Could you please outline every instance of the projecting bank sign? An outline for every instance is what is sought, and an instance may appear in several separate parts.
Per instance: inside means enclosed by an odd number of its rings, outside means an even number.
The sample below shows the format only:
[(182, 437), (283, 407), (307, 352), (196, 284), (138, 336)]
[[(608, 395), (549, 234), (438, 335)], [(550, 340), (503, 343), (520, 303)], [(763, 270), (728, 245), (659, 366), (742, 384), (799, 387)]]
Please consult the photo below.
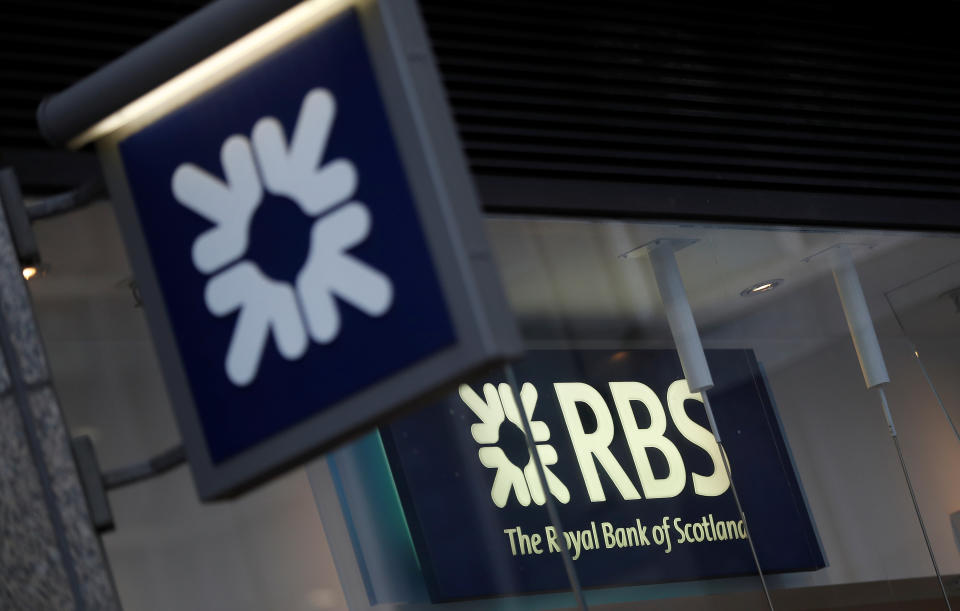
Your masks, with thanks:
[[(710, 430), (699, 394), (690, 393), (674, 351), (629, 351), (533, 351), (516, 366), (520, 397), (515, 397), (501, 375), (465, 385), (442, 403), (381, 429), (413, 540), (435, 601), (568, 588), (560, 557), (561, 546), (568, 546), (582, 584), (587, 587), (653, 583), (753, 573), (755, 567), (719, 449)], [(751, 350), (715, 350), (706, 353), (717, 386), (709, 394), (763, 570), (770, 572), (813, 570), (826, 566), (764, 377)], [(525, 443), (520, 410), (529, 416), (534, 445), (545, 469), (546, 489), (542, 486)], [(556, 532), (545, 511), (547, 495), (554, 499), (564, 531)]]
[[(304, 2), (256, 31), (266, 37), (289, 31), (273, 50), (142, 125), (132, 124), (100, 143), (107, 171), (199, 492), (206, 499), (233, 495), (334, 445), (443, 387), (454, 387), (461, 375), (495, 365), (519, 351), (519, 342), (482, 233), (478, 206), (436, 75), (420, 56), (415, 72), (405, 49), (425, 46), (415, 15), (390, 2)], [(395, 29), (401, 38), (384, 38)]]

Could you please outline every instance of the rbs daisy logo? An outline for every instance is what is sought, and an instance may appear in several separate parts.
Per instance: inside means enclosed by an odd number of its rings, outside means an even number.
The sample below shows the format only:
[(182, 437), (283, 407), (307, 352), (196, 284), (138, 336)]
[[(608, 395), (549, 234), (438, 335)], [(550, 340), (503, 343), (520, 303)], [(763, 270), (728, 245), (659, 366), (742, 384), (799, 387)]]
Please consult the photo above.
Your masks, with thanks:
[[(345, 10), (314, 29), (123, 138), (116, 146), (130, 193), (130, 205), (119, 208), (131, 230), (132, 258), (164, 369), (185, 423), (206, 444), (195, 456), (208, 452), (214, 469), (256, 447), (258, 459), (240, 463), (259, 469), (303, 456), (353, 430), (358, 430), (434, 382), (431, 357), (464, 343), (449, 305), (473, 276), (472, 267), (453, 263), (452, 249), (461, 247), (444, 216), (447, 203), (427, 184), (421, 140), (405, 134), (402, 150), (394, 126), (409, 126), (400, 96), (385, 97), (376, 77), (358, 12)], [(245, 480), (244, 469), (232, 467), (223, 480)], [(399, 120), (394, 124), (388, 110), (396, 101)], [(456, 357), (442, 362), (456, 369)], [(208, 486), (219, 494), (229, 486)]]
[[(585, 587), (612, 587), (746, 574), (757, 569), (746, 538), (747, 524), (766, 573), (816, 569), (825, 566), (818, 540), (763, 371), (752, 350), (706, 350), (715, 385), (710, 392), (724, 449), (713, 436), (701, 394), (690, 390), (675, 350), (615, 349), (531, 349), (511, 365), (516, 383), (506, 384), (502, 369), (474, 379), (433, 405), (382, 426), (379, 432), (432, 602), (560, 590), (570, 583), (557, 557), (565, 546)], [(741, 520), (724, 462), (732, 469), (748, 524)], [(530, 457), (538, 455), (544, 468), (542, 478)]]
[[(289, 361), (303, 357), (311, 340), (324, 345), (336, 340), (341, 330), (338, 298), (372, 317), (382, 316), (390, 309), (393, 299), (393, 284), (385, 274), (350, 254), (349, 250), (367, 239), (372, 221), (368, 206), (353, 199), (358, 179), (355, 166), (347, 159), (324, 160), (324, 151), (336, 114), (336, 102), (328, 90), (317, 88), (305, 95), (293, 133), (288, 139), (278, 118), (262, 117), (253, 127), (250, 139), (237, 133), (224, 140), (220, 153), (224, 179), (220, 178), (191, 163), (179, 164), (172, 177), (172, 192), (179, 203), (214, 224), (194, 240), (191, 259), (199, 272), (210, 275), (203, 298), (210, 313), (220, 318), (240, 311), (225, 358), (225, 372), (236, 386), (248, 385), (255, 379), (268, 338), (272, 337), (280, 354)], [(312, 222), (305, 261), (290, 281), (267, 274), (256, 262), (246, 258), (252, 222), (267, 193), (290, 199)]]
[[(552, 495), (562, 504), (570, 503), (572, 493), (553, 470), (560, 469), (556, 447), (572, 447), (581, 481), (567, 481), (572, 487), (581, 483), (590, 502), (601, 503), (608, 499), (600, 475), (601, 470), (623, 500), (676, 498), (688, 490), (700, 497), (715, 497), (724, 494), (730, 486), (722, 461), (722, 452), (711, 431), (695, 421), (687, 411), (687, 404), (703, 404), (700, 395), (690, 391), (685, 379), (672, 381), (667, 390), (665, 406), (650, 386), (633, 381), (607, 383), (616, 408), (616, 420), (602, 395), (591, 385), (578, 382), (553, 383), (557, 404), (548, 403), (544, 410), (559, 407), (563, 423), (552, 431), (546, 421), (534, 417), (539, 393), (533, 383), (524, 383), (520, 391), (520, 402), (530, 426), (533, 444), (542, 464), (547, 485)], [(509, 385), (487, 383), (482, 386), (483, 398), (466, 383), (459, 388), (459, 398), (479, 422), (470, 425), (471, 436), (479, 446), (478, 457), (482, 466), (495, 471), (491, 492), (493, 503), (500, 508), (506, 507), (512, 495), (521, 506), (544, 505), (546, 498), (523, 428), (520, 410)], [(679, 446), (693, 444), (709, 458), (710, 468), (706, 471), (689, 469)], [(619, 429), (626, 442), (632, 460), (625, 464), (610, 450)], [(667, 434), (670, 422), (677, 433)], [(644, 412), (644, 426), (637, 416)], [(664, 465), (655, 470), (654, 460)]]
[[(519, 460), (524, 463), (522, 467), (514, 463), (515, 458), (508, 456), (501, 443), (509, 432), (525, 436), (520, 413), (510, 386), (501, 382), (498, 386), (488, 383), (483, 386), (484, 398), (480, 397), (471, 387), (465, 384), (460, 386), (459, 395), (466, 405), (481, 422), (471, 425), (471, 435), (480, 446), (479, 459), (484, 466), (496, 470), (491, 496), (495, 504), (501, 508), (506, 505), (512, 491), (521, 505), (529, 506), (531, 499), (538, 505), (545, 505), (546, 499), (531, 453), (522, 449), (519, 453)], [(520, 396), (522, 407), (530, 424), (534, 445), (541, 461), (549, 490), (562, 503), (567, 503), (571, 498), (567, 488), (549, 467), (559, 460), (555, 448), (549, 444), (550, 432), (546, 423), (533, 419), (538, 395), (535, 387), (527, 382), (521, 389)]]

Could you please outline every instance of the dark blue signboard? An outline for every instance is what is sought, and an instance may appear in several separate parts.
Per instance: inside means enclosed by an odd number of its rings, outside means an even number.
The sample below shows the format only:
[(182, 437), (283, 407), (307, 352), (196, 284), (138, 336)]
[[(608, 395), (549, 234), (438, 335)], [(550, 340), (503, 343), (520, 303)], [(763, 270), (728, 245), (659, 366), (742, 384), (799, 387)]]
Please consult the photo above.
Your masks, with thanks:
[(297, 41), (120, 142), (119, 149), (150, 258), (212, 463), (227, 460), (365, 387), (451, 345), (457, 340), (378, 86), (356, 11), (348, 10)]
[[(756, 569), (701, 400), (688, 391), (676, 352), (663, 350), (532, 351), (515, 366), (520, 396), (516, 399), (500, 375), (475, 381), (437, 405), (380, 429), (431, 597), (436, 601), (564, 589), (569, 586), (559, 560), (559, 545), (568, 540), (579, 578), (585, 587), (642, 584), (754, 573)], [(751, 350), (707, 350), (707, 359), (717, 386), (708, 393), (764, 572), (812, 570), (826, 566), (764, 377)], [(532, 465), (519, 424), (519, 408), (530, 416), (533, 440), (547, 472), (548, 493), (542, 489)], [(554, 533), (543, 507), (546, 492), (554, 498), (566, 534)]]

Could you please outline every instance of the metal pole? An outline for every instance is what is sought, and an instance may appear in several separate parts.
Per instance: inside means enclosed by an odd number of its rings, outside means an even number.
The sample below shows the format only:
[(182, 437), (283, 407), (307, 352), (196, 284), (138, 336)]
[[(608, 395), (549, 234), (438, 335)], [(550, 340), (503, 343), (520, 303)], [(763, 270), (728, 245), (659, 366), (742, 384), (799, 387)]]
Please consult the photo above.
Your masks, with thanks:
[(711, 429), (722, 455), (725, 470), (737, 509), (744, 524), (747, 540), (769, 609), (773, 611), (774, 606), (739, 497), (723, 447), (720, 434), (706, 392), (714, 386), (699, 335), (672, 246), (669, 240), (658, 240), (649, 247), (649, 258), (654, 271), (656, 282), (685, 377), (692, 392), (700, 392), (707, 414)]
[(743, 521), (749, 547), (755, 563), (768, 606), (773, 611), (774, 607), (759, 560), (745, 513), (742, 507), (732, 475), (726, 452), (724, 448), (706, 392), (704, 390), (701, 394), (711, 429), (719, 447), (723, 464), (733, 495), (737, 509)]
[(899, 461), (924, 539), (947, 609), (952, 610), (948, 595), (939, 569), (925, 525), (908, 470), (904, 459), (883, 386), (878, 386), (877, 388), (890, 433), (896, 449)]
[(952, 609), (926, 529), (900, 445), (883, 386), (890, 380), (858, 275), (849, 248), (842, 244), (833, 249), (833, 274), (852, 340), (854, 344), (867, 388), (876, 388), (880, 396), (884, 415), (897, 452), (900, 464), (924, 539), (947, 609)]

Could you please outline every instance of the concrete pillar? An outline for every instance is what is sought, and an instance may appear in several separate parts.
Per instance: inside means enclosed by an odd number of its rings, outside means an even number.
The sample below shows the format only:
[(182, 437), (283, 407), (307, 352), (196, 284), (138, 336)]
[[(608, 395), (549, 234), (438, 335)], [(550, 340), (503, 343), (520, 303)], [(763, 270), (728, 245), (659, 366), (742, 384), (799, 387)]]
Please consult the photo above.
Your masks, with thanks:
[(6, 219), (0, 213), (0, 609), (89, 610), (120, 610), (120, 605), (99, 538), (92, 525), (71, 449), (68, 433), (50, 377), (50, 372)]

